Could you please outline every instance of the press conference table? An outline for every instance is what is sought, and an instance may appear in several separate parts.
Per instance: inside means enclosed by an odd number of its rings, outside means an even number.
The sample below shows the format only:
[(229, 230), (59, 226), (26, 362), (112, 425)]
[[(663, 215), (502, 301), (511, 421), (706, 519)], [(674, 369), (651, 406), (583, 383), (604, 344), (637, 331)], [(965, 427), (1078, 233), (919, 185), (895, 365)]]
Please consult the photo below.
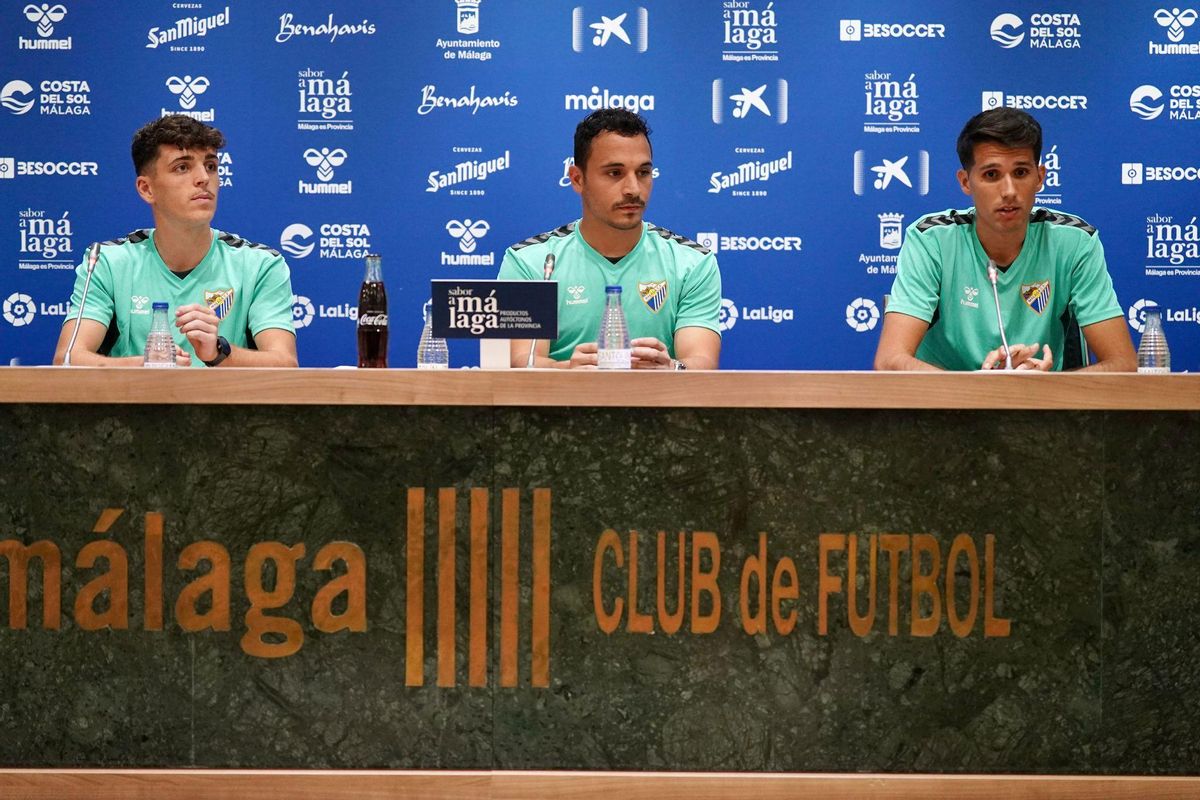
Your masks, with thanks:
[(0, 581), (0, 669), (7, 691), (0, 713), (0, 797), (86, 797), (554, 797), (1194, 797), (1200, 795), (1200, 646), (1193, 627), (1200, 610), (1200, 375), (790, 372), (638, 372), (0, 368)]

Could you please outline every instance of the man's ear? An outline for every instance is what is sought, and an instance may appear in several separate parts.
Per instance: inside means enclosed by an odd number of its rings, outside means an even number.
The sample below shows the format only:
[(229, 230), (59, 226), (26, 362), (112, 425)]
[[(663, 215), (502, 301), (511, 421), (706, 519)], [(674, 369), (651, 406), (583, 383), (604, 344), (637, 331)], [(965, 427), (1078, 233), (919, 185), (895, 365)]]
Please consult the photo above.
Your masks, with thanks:
[(572, 187), (577, 193), (581, 193), (584, 179), (583, 172), (578, 166), (572, 164), (568, 169), (568, 174)]
[(972, 193), (968, 180), (969, 174), (964, 168), (957, 171), (956, 176), (960, 184), (960, 188), (964, 194), (970, 196)]
[(144, 175), (138, 175), (135, 182), (135, 187), (140, 197), (149, 204), (153, 204), (154, 200), (154, 194), (152, 185), (149, 179)]

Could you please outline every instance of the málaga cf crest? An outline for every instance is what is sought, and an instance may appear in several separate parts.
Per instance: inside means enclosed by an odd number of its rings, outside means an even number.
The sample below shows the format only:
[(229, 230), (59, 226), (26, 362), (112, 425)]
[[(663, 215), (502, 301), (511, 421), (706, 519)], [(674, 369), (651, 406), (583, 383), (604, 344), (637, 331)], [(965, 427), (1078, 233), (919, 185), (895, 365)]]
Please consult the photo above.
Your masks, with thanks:
[(1045, 310), (1049, 303), (1051, 295), (1051, 285), (1049, 280), (1021, 285), (1021, 295), (1026, 304), (1035, 312), (1040, 315)]
[(644, 303), (656, 314), (662, 308), (666, 301), (668, 296), (668, 281), (647, 282), (639, 282), (638, 287), (639, 294)]
[(232, 307), (234, 299), (234, 289), (230, 288), (229, 289), (205, 290), (204, 295), (205, 304), (214, 311), (218, 319), (224, 319)]

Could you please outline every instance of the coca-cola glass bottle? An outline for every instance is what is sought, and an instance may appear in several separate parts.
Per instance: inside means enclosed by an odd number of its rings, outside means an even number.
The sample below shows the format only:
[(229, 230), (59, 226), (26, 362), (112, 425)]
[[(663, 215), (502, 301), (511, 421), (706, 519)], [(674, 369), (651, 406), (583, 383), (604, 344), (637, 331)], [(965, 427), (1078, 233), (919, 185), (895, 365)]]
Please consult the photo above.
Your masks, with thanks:
[(380, 255), (366, 255), (366, 265), (364, 278), (360, 291), (357, 320), (358, 368), (388, 368), (388, 321), (386, 292), (382, 278)]

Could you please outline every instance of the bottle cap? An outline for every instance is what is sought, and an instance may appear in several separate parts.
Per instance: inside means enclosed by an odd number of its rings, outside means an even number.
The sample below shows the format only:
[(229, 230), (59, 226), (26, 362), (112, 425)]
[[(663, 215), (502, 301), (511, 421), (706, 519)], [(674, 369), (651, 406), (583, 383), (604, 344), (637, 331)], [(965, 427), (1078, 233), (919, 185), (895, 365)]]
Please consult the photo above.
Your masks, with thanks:
[(622, 287), (619, 285), (608, 285), (605, 289), (606, 293), (615, 293), (620, 294), (622, 291)]
[(160, 301), (156, 301), (152, 303), (152, 309), (157, 310), (161, 309), (164, 310), (168, 309), (169, 305), (167, 302)]

